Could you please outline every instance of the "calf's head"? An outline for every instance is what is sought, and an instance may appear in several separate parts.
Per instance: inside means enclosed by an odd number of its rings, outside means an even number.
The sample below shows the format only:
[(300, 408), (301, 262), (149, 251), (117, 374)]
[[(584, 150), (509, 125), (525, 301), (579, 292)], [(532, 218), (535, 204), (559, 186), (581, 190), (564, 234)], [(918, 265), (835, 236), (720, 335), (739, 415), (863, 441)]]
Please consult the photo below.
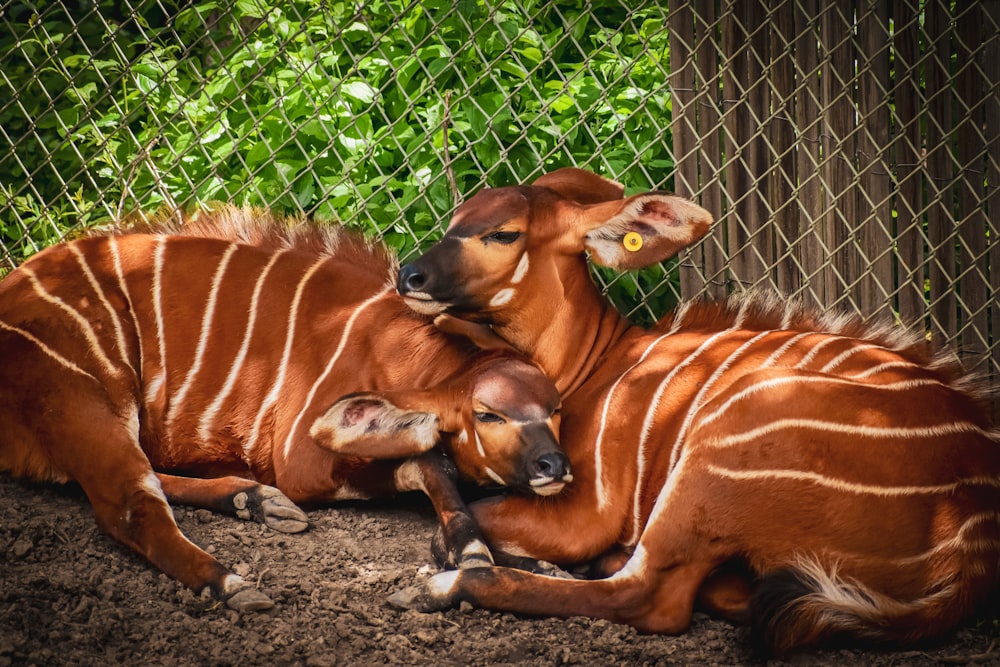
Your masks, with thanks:
[(557, 494), (572, 478), (569, 461), (558, 444), (560, 397), (552, 382), (536, 366), (510, 351), (483, 351), (472, 358), (468, 365), (444, 383), (431, 389), (356, 393), (341, 398), (312, 425), (311, 436), (322, 446), (341, 455), (374, 458), (401, 458), (417, 455), (438, 444), (450, 454), (463, 477), (482, 484), (498, 484), (541, 495)]

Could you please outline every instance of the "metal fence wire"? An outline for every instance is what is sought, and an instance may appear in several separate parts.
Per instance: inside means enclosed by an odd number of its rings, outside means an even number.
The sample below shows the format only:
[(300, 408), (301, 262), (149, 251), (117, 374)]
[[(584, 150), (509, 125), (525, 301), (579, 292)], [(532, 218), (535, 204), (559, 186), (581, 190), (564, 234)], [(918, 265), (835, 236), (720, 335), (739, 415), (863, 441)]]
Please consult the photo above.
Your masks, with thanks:
[(624, 182), (629, 193), (662, 188), (695, 198), (719, 220), (710, 236), (676, 261), (624, 276), (603, 272), (597, 276), (618, 306), (638, 321), (651, 322), (680, 298), (767, 285), (821, 306), (902, 319), (956, 350), (970, 366), (1000, 376), (1000, 246), (997, 221), (1000, 203), (1000, 1), (927, 0), (714, 0), (439, 1), (381, 0), (370, 2), (227, 0), (82, 0), (76, 3), (0, 2), (0, 276), (46, 245), (129, 212), (234, 202), (337, 220), (365, 229), (407, 256), (437, 239), (458, 200), (483, 186), (527, 182), (556, 166), (579, 165)]

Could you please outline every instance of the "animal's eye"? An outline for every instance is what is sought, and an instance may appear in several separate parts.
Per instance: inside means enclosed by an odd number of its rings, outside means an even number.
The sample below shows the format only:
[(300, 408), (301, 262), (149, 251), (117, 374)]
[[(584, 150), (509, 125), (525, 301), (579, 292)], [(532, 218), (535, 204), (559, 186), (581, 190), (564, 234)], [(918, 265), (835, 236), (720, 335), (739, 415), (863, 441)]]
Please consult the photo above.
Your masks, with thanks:
[(474, 415), (477, 420), (482, 423), (503, 423), (506, 421), (500, 416), (491, 412), (475, 412)]
[(517, 231), (501, 231), (503, 230), (493, 232), (483, 237), (483, 241), (487, 243), (494, 241), (504, 245), (508, 245), (513, 243), (520, 237), (521, 233)]

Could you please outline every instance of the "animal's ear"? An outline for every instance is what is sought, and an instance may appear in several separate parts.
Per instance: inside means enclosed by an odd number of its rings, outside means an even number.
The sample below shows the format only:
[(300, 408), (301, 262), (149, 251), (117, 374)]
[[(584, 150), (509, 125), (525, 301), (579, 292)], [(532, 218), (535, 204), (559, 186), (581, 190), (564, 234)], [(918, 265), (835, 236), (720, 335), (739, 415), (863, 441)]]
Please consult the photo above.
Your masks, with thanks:
[(495, 333), (491, 327), (487, 325), (463, 320), (447, 314), (440, 314), (434, 320), (434, 326), (445, 333), (466, 338), (479, 348), (488, 351), (494, 350), (515, 351), (517, 350), (505, 340)]
[(710, 213), (690, 200), (667, 193), (652, 192), (632, 196), (624, 200), (594, 204), (583, 208), (579, 219), (584, 232), (583, 243), (595, 263), (621, 270), (627, 270), (645, 267), (672, 257), (704, 236), (710, 229), (713, 219)]
[(321, 446), (338, 454), (379, 459), (386, 458), (402, 458), (416, 455), (431, 449), (439, 440), (439, 425), (437, 416), (433, 413), (400, 408), (387, 395), (370, 392), (351, 394), (341, 398), (314, 422), (310, 430), (311, 437)]
[(624, 195), (624, 186), (617, 182), (579, 168), (567, 167), (553, 171), (542, 176), (532, 183), (533, 186), (545, 187), (554, 191), (564, 198), (580, 204), (591, 204), (622, 199)]

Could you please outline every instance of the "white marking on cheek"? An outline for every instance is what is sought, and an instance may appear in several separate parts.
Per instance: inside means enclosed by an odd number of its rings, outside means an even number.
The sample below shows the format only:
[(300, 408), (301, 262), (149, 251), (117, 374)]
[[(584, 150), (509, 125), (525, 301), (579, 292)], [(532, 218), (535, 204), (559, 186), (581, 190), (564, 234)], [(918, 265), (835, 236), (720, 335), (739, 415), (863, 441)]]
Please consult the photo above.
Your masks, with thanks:
[(505, 288), (496, 293), (496, 294), (491, 300), (489, 304), (492, 307), (497, 307), (505, 305), (513, 298), (515, 291), (511, 288)]
[(527, 252), (523, 253), (513, 276), (510, 283), (516, 285), (521, 282), (526, 274), (529, 267), (529, 260)]
[[(477, 450), (480, 456), (485, 459), (486, 455), (482, 442), (477, 431), (474, 430), (475, 439)], [(466, 435), (465, 430), (461, 434)]]
[(484, 469), (487, 475), (498, 484), (506, 486), (506, 482), (497, 473), (487, 466)]

